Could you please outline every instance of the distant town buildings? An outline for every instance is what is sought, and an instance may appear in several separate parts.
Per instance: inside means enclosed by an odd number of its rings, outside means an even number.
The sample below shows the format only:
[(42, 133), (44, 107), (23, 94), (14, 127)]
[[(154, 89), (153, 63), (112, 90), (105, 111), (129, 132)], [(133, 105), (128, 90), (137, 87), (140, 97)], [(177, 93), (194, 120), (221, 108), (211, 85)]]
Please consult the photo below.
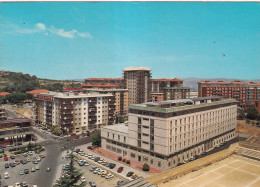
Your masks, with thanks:
[(6, 118), (5, 109), (4, 108), (0, 108), (0, 120), (5, 120)]
[(146, 67), (126, 67), (128, 68), (124, 68), (123, 73), (124, 71), (124, 86), (129, 92), (128, 99), (128, 103), (131, 104), (141, 103), (150, 101), (151, 95), (150, 96), (151, 90), (151, 83), (150, 85), (151, 72), (150, 74), (151, 69)]
[(180, 79), (174, 78), (176, 79), (168, 79), (162, 78), (164, 79), (151, 79), (152, 91), (151, 96), (152, 94), (152, 101), (175, 100), (173, 99), (185, 99), (190, 98), (190, 88), (186, 87), (183, 87), (183, 81)]
[(85, 81), (85, 85), (86, 83), (85, 88), (86, 86), (87, 85), (117, 85), (116, 87), (120, 88), (124, 88), (124, 82), (123, 78), (86, 78)]
[(33, 90), (26, 92), (35, 96), (38, 94), (43, 93), (48, 93), (48, 90), (46, 89), (40, 89), (36, 90)]
[(227, 98), (233, 98), (239, 101), (239, 106), (243, 107), (253, 105), (251, 106), (256, 106), (258, 102), (259, 100), (260, 102), (260, 83), (256, 83), (239, 81), (228, 82), (220, 81), (213, 81), (215, 82), (208, 81), (198, 82), (198, 93), (199, 97), (216, 96), (223, 96)]
[(101, 131), (102, 143), (102, 148), (112, 151), (142, 163), (147, 163), (158, 169), (165, 170), (172, 168), (191, 159), (195, 156), (211, 150), (220, 145), (236, 137), (235, 133), (237, 112), (237, 101), (234, 99), (226, 99), (217, 97), (210, 97), (187, 99), (183, 99), (158, 102), (150, 102), (139, 104), (135, 104), (129, 105), (129, 111), (128, 115), (129, 119), (128, 123), (102, 127)]
[(114, 123), (115, 105), (115, 98), (111, 93), (106, 94), (92, 93), (85, 94), (74, 92), (66, 92), (62, 93), (54, 92), (47, 92), (49, 93), (38, 94), (36, 97), (36, 120), (41, 123), (46, 125), (55, 126), (59, 126), (63, 129), (67, 129), (69, 133), (83, 133), (90, 129), (99, 128), (103, 125), (110, 125)]

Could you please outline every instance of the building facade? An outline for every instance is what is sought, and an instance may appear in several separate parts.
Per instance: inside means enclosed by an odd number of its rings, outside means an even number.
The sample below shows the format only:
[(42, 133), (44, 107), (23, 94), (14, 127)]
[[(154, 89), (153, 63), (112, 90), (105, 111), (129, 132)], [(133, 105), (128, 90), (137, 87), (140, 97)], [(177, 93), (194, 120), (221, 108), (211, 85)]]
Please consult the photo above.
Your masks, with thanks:
[(128, 102), (129, 104), (133, 104), (147, 102), (151, 100), (151, 94), (150, 96), (151, 90), (151, 86), (150, 82), (151, 72), (150, 74), (151, 69), (146, 67), (128, 67), (123, 70), (124, 72), (124, 88), (128, 89), (128, 96), (129, 100)]
[(108, 84), (108, 85), (110, 84), (117, 85), (118, 88), (124, 88), (124, 80), (121, 78), (86, 78), (85, 80), (85, 84), (94, 85), (104, 85)]
[(111, 94), (105, 94), (93, 93), (85, 94), (73, 92), (58, 93), (56, 92), (50, 92), (47, 94), (38, 94), (36, 98), (36, 120), (40, 123), (47, 125), (54, 126), (59, 126), (63, 129), (67, 129), (69, 133), (83, 133), (90, 129), (96, 128), (100, 128), (101, 125), (110, 125), (114, 123), (115, 101), (115, 97)]
[(31, 141), (35, 139), (34, 130), (33, 132), (32, 126), (32, 122), (30, 119), (24, 118), (17, 118), (19, 119), (1, 120), (0, 121), (0, 144), (1, 146), (12, 145), (18, 145), (25, 141)]
[(186, 87), (165, 87), (163, 90), (164, 96), (166, 101), (167, 100), (183, 99), (187, 99), (190, 98), (190, 88)]
[(92, 93), (94, 92), (102, 94), (106, 94), (108, 93), (113, 94), (113, 95), (115, 98), (115, 115), (118, 116), (123, 116), (127, 115), (128, 109), (128, 90), (126, 89), (113, 88), (105, 87), (93, 87), (91, 88), (84, 88), (83, 92), (86, 93)]
[(5, 120), (6, 118), (5, 109), (4, 108), (0, 108), (0, 120)]
[(151, 79), (151, 92), (154, 93), (158, 93), (163, 92), (163, 88), (168, 87), (182, 87), (183, 85), (183, 80), (175, 78), (176, 79), (169, 79), (164, 78), (160, 79)]
[(237, 101), (233, 99), (224, 99), (220, 97), (209, 97), (205, 98), (200, 98), (176, 100), (159, 102), (154, 102), (130, 105), (129, 108), (129, 119), (128, 124), (122, 124), (104, 127), (101, 129), (102, 144), (102, 148), (112, 151), (142, 163), (147, 163), (158, 169), (165, 170), (175, 167), (179, 164), (186, 162), (196, 155), (212, 150), (217, 146), (236, 137), (235, 133), (237, 112)]
[(220, 81), (211, 82), (213, 81), (204, 81), (198, 83), (198, 95), (199, 97), (218, 96), (223, 96), (226, 98), (232, 98), (236, 99), (239, 103), (239, 106), (243, 107), (253, 105), (255, 105), (256, 101), (260, 101), (260, 83), (256, 83), (239, 81), (228, 82)]

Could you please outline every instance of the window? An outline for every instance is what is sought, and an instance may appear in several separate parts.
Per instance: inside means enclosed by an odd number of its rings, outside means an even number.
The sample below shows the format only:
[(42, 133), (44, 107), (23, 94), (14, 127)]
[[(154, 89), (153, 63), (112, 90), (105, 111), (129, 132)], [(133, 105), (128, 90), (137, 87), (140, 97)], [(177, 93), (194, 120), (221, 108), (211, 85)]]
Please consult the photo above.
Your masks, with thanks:
[(138, 124), (141, 124), (141, 118), (138, 118)]

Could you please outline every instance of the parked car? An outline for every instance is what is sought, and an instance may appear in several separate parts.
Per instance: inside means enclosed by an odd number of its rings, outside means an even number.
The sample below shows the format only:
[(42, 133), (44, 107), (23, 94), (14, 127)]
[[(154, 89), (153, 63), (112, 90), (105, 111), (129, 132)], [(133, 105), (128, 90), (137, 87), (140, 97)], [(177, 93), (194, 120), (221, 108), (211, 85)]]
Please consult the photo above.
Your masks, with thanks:
[(81, 177), (81, 179), (80, 179), (82, 183), (85, 183), (86, 182), (86, 178), (85, 177)]
[(7, 163), (5, 163), (5, 168), (9, 168), (9, 164)]
[(6, 171), (3, 175), (4, 178), (7, 179), (9, 178), (9, 173), (7, 172)]
[(29, 170), (28, 169), (24, 169), (24, 172), (25, 174), (29, 174)]
[(35, 172), (37, 170), (33, 167), (31, 170), (31, 172)]
[(89, 181), (90, 186), (92, 187), (96, 187), (96, 183), (93, 181)]
[(28, 184), (26, 182), (22, 182), (20, 183), (21, 187), (28, 187)]
[(16, 166), (15, 163), (10, 163), (11, 168), (12, 167), (15, 167)]
[(111, 169), (113, 169), (116, 165), (117, 164), (111, 163), (109, 167)]
[(137, 174), (133, 174), (131, 178), (133, 179), (137, 178), (138, 175)]
[(130, 177), (135, 173), (133, 172), (128, 172), (126, 175), (126, 177)]
[(19, 165), (21, 163), (17, 160), (16, 160), (13, 162), (17, 165)]
[(45, 158), (45, 155), (44, 154), (40, 154), (39, 157), (44, 158)]
[(111, 174), (107, 174), (105, 178), (108, 179), (113, 178), (115, 176)]
[(3, 160), (8, 161), (8, 157), (7, 156), (3, 158), (5, 159)]
[(127, 182), (123, 180), (119, 180), (117, 183), (118, 186), (122, 185)]
[(106, 167), (110, 167), (110, 164), (112, 163), (108, 163), (104, 166)]
[(20, 170), (19, 173), (19, 175), (23, 175), (24, 174), (23, 170)]
[(15, 156), (13, 155), (10, 156), (11, 159), (15, 159)]
[(122, 166), (118, 168), (117, 172), (120, 173), (123, 171), (123, 167)]
[(49, 167), (48, 166), (46, 170), (47, 172), (51, 171), (51, 168)]
[(93, 161), (98, 162), (100, 159), (100, 157), (97, 157), (93, 159), (95, 160)]
[(38, 165), (34, 168), (37, 170), (40, 170), (40, 167)]

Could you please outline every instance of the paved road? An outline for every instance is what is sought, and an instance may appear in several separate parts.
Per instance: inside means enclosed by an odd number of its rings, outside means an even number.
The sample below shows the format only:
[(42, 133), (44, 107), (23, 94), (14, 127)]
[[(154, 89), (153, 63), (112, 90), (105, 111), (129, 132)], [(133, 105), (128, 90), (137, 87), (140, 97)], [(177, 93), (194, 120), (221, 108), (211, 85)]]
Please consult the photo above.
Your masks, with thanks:
[[(36, 130), (36, 134), (45, 140), (39, 143), (39, 144), (43, 145), (46, 149), (46, 157), (43, 161), (42, 166), (43, 169), (41, 175), (38, 175), (34, 178), (32, 183), (35, 184), (39, 185), (40, 187), (51, 186), (52, 186), (55, 175), (57, 171), (58, 166), (61, 161), (61, 154), (64, 150), (68, 149), (63, 147), (66, 145), (69, 149), (70, 146), (77, 146), (85, 144), (90, 142), (90, 137), (86, 137), (78, 140), (70, 140), (73, 138), (69, 138), (68, 142), (66, 137), (63, 141), (55, 140), (58, 139), (52, 136), (52, 135), (41, 132), (41, 130)], [(50, 172), (46, 172), (46, 167), (51, 167), (51, 171)]]

